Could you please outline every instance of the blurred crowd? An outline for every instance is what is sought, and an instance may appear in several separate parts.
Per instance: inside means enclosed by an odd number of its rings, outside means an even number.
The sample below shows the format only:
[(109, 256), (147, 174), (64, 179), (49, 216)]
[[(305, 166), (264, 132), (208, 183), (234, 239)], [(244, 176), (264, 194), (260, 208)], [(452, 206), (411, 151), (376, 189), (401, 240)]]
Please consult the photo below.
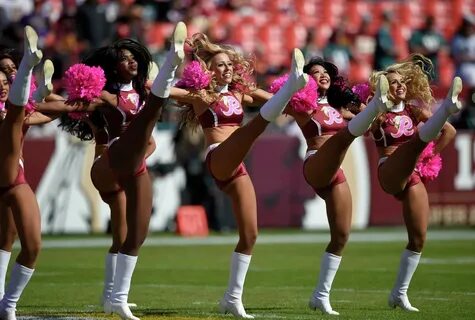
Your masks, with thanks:
[(23, 25), (30, 24), (38, 31), (45, 54), (53, 59), (58, 79), (69, 65), (77, 62), (92, 49), (107, 44), (116, 39), (128, 37), (136, 39), (147, 45), (158, 63), (161, 59), (174, 24), (181, 19), (189, 26), (189, 33), (206, 32), (214, 42), (232, 44), (255, 57), (257, 81), (262, 85), (267, 85), (274, 75), (279, 75), (288, 68), (292, 48), (300, 47), (307, 56), (319, 55), (335, 63), (351, 82), (365, 81), (373, 69), (379, 69), (413, 52), (424, 53), (435, 63), (434, 79), (443, 86), (449, 85), (454, 73), (461, 74), (468, 86), (475, 87), (474, 0), (419, 0), (415, 1), (329, 0), (0, 0), (0, 44), (4, 47), (21, 48)]

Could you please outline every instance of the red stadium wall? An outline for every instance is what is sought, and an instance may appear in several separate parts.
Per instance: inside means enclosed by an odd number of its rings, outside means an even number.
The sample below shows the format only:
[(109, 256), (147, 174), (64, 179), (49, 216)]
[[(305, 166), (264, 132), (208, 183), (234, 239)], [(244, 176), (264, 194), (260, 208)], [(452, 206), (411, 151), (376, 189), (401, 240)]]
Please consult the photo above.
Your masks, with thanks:
[(40, 139), (29, 139), (27, 138), (24, 143), (24, 151), (23, 155), (25, 164), (25, 172), (27, 180), (33, 190), (36, 190), (38, 185), (52, 155), (55, 147), (55, 142), (52, 138)]
[[(259, 226), (266, 227), (301, 226), (302, 217), (305, 213), (304, 202), (313, 196), (312, 190), (306, 185), (302, 175), (302, 168), (303, 160), (297, 156), (298, 139), (285, 136), (265, 136), (257, 141), (248, 159), (249, 171), (254, 182), (258, 199)], [(443, 167), (437, 179), (427, 184), (428, 193), (431, 206), (431, 225), (443, 225), (466, 224), (475, 225), (475, 133), (459, 131), (454, 141), (442, 153)], [(370, 191), (371, 197), (370, 204), (369, 225), (375, 226), (402, 225), (403, 221), (400, 202), (383, 192), (378, 183), (376, 174), (377, 170), (378, 155), (372, 139), (367, 138), (365, 142), (368, 158), (370, 177)]]
[[(297, 138), (278, 134), (268, 134), (258, 139), (246, 160), (246, 164), (255, 186), (258, 203), (258, 219), (260, 227), (301, 227), (303, 218), (306, 213), (305, 202), (315, 197), (310, 187), (306, 184), (302, 174), (303, 161), (299, 155), (300, 142)], [(443, 167), (438, 178), (427, 185), (431, 207), (431, 225), (447, 225), (462, 224), (475, 225), (475, 132), (459, 131), (455, 139), (442, 154), (443, 162)], [(365, 141), (370, 177), (369, 189), (370, 200), (368, 226), (400, 225), (403, 223), (400, 203), (382, 191), (377, 181), (376, 172), (378, 156), (373, 142), (368, 137)], [(46, 139), (27, 140), (25, 142), (24, 154), (26, 166), (26, 176), (33, 189), (36, 189), (54, 150), (54, 140)], [(354, 190), (363, 186), (358, 185), (349, 185)]]

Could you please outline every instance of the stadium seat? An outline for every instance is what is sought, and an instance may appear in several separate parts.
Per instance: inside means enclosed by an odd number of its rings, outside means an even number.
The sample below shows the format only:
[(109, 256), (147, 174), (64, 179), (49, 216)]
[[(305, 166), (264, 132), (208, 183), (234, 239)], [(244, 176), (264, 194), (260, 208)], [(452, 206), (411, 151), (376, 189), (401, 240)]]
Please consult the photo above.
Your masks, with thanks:
[(176, 231), (178, 235), (190, 237), (197, 236), (206, 237), (209, 233), (207, 219), (205, 210), (203, 206), (195, 205), (186, 205), (178, 208), (176, 219), (177, 225)]
[(295, 23), (297, 24), (292, 24), (287, 27), (284, 32), (285, 42), (286, 49), (290, 51), (294, 48), (301, 48), (305, 46), (306, 39), (307, 37), (307, 30), (304, 25), (300, 23)]

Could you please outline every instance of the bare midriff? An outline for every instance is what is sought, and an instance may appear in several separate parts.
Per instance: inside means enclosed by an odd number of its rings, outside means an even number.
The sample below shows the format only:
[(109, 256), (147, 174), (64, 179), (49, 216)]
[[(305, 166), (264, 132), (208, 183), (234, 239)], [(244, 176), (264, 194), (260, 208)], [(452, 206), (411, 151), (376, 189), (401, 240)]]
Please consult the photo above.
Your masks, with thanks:
[(224, 141), (235, 131), (241, 127), (238, 126), (223, 126), (219, 127), (207, 128), (203, 129), (204, 135), (205, 137), (206, 147), (212, 144), (216, 143), (220, 143)]
[(322, 136), (318, 136), (310, 138), (306, 140), (307, 144), (307, 149), (310, 150), (317, 150), (333, 135), (324, 135)]

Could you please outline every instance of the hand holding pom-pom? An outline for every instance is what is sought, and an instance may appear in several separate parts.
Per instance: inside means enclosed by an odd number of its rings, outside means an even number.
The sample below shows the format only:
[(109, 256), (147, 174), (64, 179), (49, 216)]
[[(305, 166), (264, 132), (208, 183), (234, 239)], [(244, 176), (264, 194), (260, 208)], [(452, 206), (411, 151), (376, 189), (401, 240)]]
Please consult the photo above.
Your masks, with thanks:
[[(106, 81), (105, 75), (103, 69), (99, 67), (93, 67), (82, 64), (75, 64), (67, 70), (64, 77), (66, 90), (69, 96), (67, 100), (71, 102), (78, 101), (85, 103), (89, 103), (100, 96), (101, 92), (105, 85)], [(82, 120), (88, 116), (88, 113), (82, 112), (72, 112), (68, 115), (73, 119), (78, 120)], [(78, 108), (79, 111), (82, 108)]]
[(93, 67), (82, 64), (75, 64), (68, 69), (65, 74), (65, 87), (69, 96), (69, 100), (80, 100), (89, 102), (100, 96), (101, 92), (105, 85), (106, 81), (105, 75), (103, 69), (99, 67)]

